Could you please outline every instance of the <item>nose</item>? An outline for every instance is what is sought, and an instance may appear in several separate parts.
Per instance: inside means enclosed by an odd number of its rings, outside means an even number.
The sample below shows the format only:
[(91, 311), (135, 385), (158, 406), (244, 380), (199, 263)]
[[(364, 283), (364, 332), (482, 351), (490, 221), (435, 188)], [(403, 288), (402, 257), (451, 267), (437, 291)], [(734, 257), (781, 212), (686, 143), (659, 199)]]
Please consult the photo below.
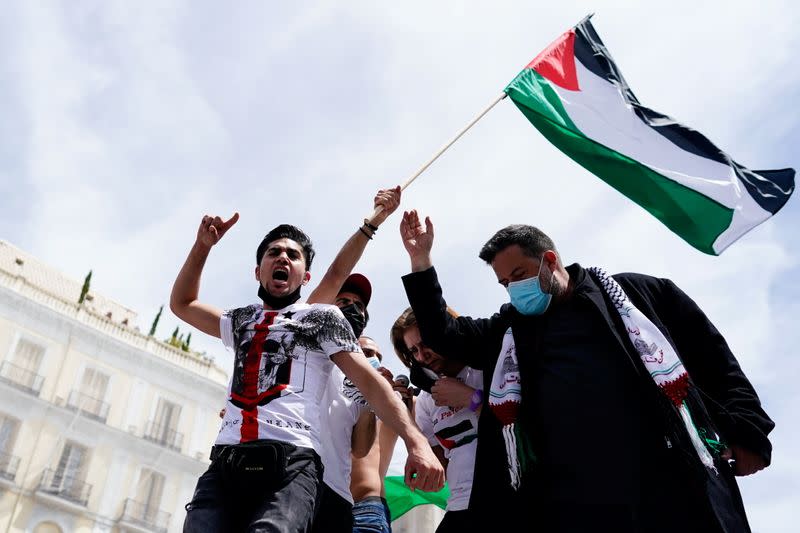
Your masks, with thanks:
[(420, 363), (427, 364), (432, 360), (432, 356), (431, 352), (428, 348), (421, 344), (416, 348), (418, 348), (417, 355), (417, 359)]

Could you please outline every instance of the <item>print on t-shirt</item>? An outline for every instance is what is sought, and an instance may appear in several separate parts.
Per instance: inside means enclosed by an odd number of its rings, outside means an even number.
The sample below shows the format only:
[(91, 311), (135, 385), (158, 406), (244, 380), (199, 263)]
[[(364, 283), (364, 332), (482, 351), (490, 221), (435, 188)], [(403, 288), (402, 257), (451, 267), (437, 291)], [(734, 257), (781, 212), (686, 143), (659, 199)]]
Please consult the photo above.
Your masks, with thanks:
[(294, 304), (281, 310), (272, 310), (256, 305), (230, 310), (222, 315), (220, 325), (223, 343), (234, 351), (234, 367), (229, 387), (229, 405), (222, 422), (216, 444), (229, 444), (267, 438), (283, 440), (297, 445), (316, 448), (318, 444), (318, 414), (323, 388), (333, 364), (330, 357), (341, 352), (361, 352), (349, 325), (336, 307), (325, 305)]

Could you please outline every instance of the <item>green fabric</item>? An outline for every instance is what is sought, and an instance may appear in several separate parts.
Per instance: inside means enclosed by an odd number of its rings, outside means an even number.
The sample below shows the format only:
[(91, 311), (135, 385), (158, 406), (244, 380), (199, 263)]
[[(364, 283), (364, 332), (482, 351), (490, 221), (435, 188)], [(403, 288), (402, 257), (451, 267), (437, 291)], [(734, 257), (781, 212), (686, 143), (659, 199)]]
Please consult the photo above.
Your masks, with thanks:
[(572, 159), (652, 214), (674, 232), (700, 251), (716, 256), (712, 243), (729, 227), (733, 217), (733, 211), (702, 194), (667, 178), (629, 157), (614, 151), (583, 135), (571, 121), (558, 96), (547, 80), (531, 69), (525, 69), (506, 87), (505, 91), (531, 123), (553, 144)]
[(517, 454), (520, 470), (520, 478), (524, 479), (530, 476), (537, 462), (537, 458), (534, 451), (528, 432), (521, 429), (521, 424), (519, 421), (514, 424), (514, 430), (517, 446)]
[(451, 494), (447, 483), (439, 492), (433, 492), (413, 491), (405, 484), (403, 476), (386, 476), (384, 480), (386, 498), (390, 511), (392, 520), (395, 520), (416, 506), (430, 504), (436, 505), (442, 509), (446, 509), (447, 500)]

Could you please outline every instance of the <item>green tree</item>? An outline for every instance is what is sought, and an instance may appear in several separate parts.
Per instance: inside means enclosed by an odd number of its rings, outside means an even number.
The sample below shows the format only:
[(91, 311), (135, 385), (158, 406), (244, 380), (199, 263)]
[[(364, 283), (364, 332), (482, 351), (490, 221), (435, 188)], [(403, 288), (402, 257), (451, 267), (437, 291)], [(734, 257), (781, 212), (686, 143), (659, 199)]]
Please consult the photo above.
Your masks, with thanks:
[(169, 339), (165, 340), (166, 343), (176, 348), (181, 349), (183, 344), (183, 334), (180, 334), (179, 327), (176, 326), (175, 330), (173, 331), (172, 335)]
[(79, 306), (83, 303), (89, 291), (90, 287), (91, 280), (92, 274), (92, 270), (90, 270), (85, 279), (82, 287), (78, 302)]
[(152, 323), (148, 336), (154, 336), (156, 331), (157, 326), (161, 316), (163, 310), (163, 306), (162, 304), (159, 310)]

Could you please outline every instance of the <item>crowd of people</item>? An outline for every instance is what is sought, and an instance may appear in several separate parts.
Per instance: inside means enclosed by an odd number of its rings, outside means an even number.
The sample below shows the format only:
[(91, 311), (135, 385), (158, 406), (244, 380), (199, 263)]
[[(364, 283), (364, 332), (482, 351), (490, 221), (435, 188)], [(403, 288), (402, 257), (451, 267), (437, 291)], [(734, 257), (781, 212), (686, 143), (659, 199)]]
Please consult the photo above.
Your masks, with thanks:
[(181, 319), (221, 341), (234, 355), (233, 373), (209, 468), (199, 479), (184, 522), (185, 532), (391, 532), (391, 519), (383, 483), (397, 440), (406, 446), (405, 482), (412, 490), (439, 491), (446, 481), (451, 495), (437, 533), (484, 531), (601, 532), (750, 532), (735, 476), (754, 474), (770, 463), (771, 446), (767, 436), (774, 426), (724, 339), (696, 304), (671, 281), (641, 274), (608, 274), (600, 268), (564, 263), (552, 239), (534, 226), (512, 225), (497, 231), (478, 254), (491, 268), (511, 300), (488, 318), (460, 317), (444, 300), (431, 257), (434, 238), (433, 223), (412, 211), (403, 213), (401, 235), (412, 269), (402, 280), (410, 307), (400, 313), (390, 331), (391, 346), (411, 377), (395, 376), (384, 366), (380, 344), (364, 334), (373, 295), (369, 279), (353, 271), (375, 232), (400, 205), (400, 187), (379, 191), (374, 201), (375, 211), (347, 240), (312, 293), (301, 302), (301, 288), (308, 283), (315, 250), (308, 235), (286, 223), (269, 231), (255, 251), (259, 303), (224, 311), (199, 300), (200, 275), (211, 250), (239, 219), (205, 216), (171, 293), (171, 309)]

